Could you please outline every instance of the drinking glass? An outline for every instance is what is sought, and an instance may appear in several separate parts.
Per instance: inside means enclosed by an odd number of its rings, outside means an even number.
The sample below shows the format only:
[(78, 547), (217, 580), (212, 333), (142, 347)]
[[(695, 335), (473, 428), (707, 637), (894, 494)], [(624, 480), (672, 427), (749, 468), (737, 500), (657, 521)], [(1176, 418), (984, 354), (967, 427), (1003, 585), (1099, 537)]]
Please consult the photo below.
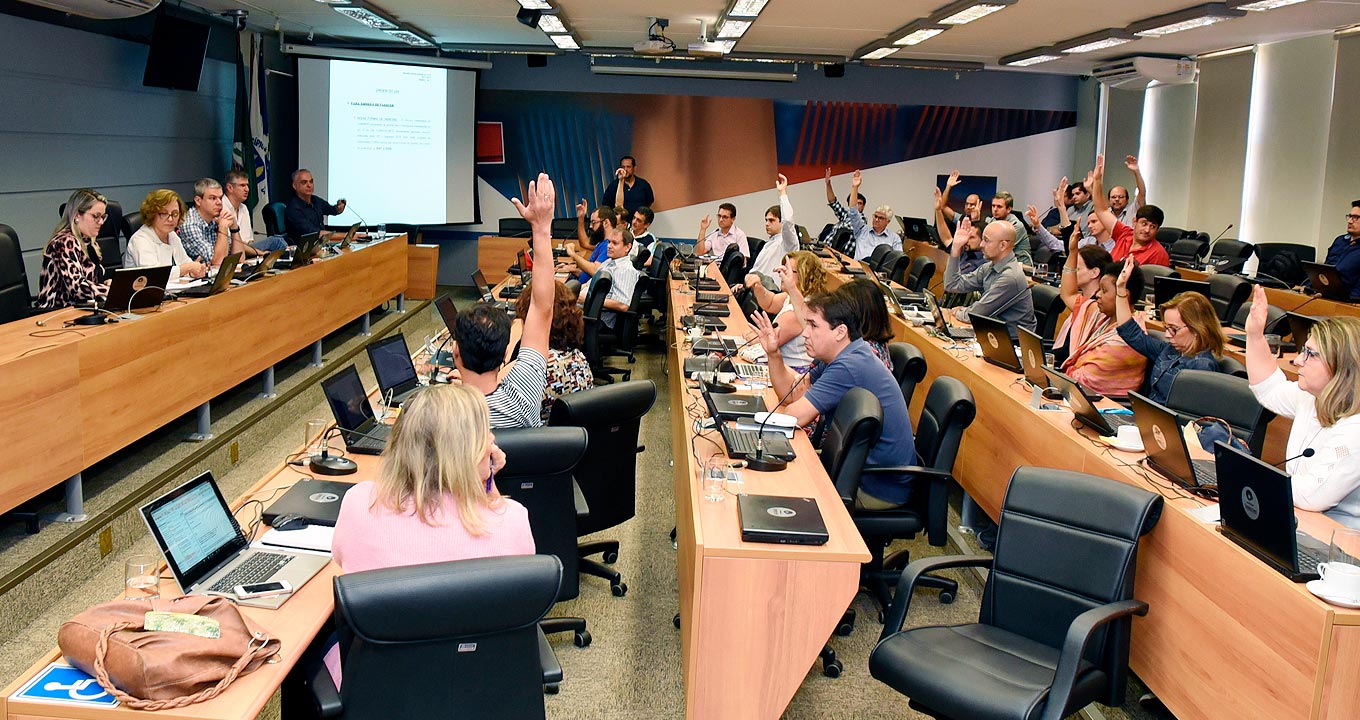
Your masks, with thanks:
[(306, 424), (304, 440), (304, 444), (309, 455), (316, 455), (321, 453), (325, 446), (326, 441), (324, 440), (325, 431), (330, 423), (323, 419), (309, 419)]
[(1281, 351), (1281, 336), (1277, 334), (1267, 334), (1263, 336), (1267, 343), (1271, 353), (1276, 358), (1280, 357)]
[(133, 600), (151, 600), (159, 598), (159, 563), (154, 556), (142, 554), (134, 554), (127, 559), (125, 565), (125, 583), (126, 599)]
[(725, 457), (718, 455), (709, 459), (705, 466), (704, 481), (705, 499), (712, 502), (722, 502), (725, 498), (725, 487), (729, 474), (730, 467)]
[(1341, 527), (1333, 531), (1329, 550), (1328, 563), (1342, 563), (1360, 566), (1360, 530)]

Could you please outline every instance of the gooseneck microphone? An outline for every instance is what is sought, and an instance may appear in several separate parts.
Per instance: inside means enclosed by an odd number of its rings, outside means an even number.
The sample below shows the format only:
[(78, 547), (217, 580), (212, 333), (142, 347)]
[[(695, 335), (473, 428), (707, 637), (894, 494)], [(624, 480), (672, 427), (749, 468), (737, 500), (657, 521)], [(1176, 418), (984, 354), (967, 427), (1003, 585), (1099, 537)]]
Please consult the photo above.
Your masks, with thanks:
[(796, 389), (811, 373), (804, 372), (785, 394), (774, 408), (768, 412), (759, 425), (756, 434), (756, 451), (754, 455), (747, 458), (747, 467), (754, 470), (764, 472), (773, 472), (785, 469), (787, 465), (787, 461), (781, 458), (764, 456), (763, 431), (771, 416), (781, 408)]
[[(353, 474), (357, 471), (357, 463), (347, 458), (339, 456), (330, 456), (329, 451), (329, 439), (340, 432), (352, 432), (335, 426), (322, 435), (323, 448), (319, 455), (312, 455), (309, 459), (309, 466), (312, 474), (333, 476)], [(355, 433), (360, 435), (364, 433)]]
[(1231, 223), (1216, 236), (1210, 242), (1204, 261), (1207, 263), (1209, 258), (1212, 257), (1213, 249), (1218, 241), (1230, 230), (1235, 226)]
[(1296, 455), (1285, 459), (1275, 464), (1275, 467), (1282, 468), (1289, 462), (1295, 459), (1302, 458), (1309, 458), (1315, 455), (1315, 450), (1310, 447), (1304, 449)]
[(434, 383), (440, 367), (436, 362), (436, 360), (439, 354), (452, 338), (452, 332), (449, 333), (436, 349), (432, 353), (430, 357), (430, 363), (432, 367), (429, 376), (428, 381), (429, 385)]

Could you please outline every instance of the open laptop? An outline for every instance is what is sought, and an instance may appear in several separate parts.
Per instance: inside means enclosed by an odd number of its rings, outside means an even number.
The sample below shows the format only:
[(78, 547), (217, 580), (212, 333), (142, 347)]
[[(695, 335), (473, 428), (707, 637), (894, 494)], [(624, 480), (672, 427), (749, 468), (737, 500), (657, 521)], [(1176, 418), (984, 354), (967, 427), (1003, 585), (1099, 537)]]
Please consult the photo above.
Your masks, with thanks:
[[(165, 495), (141, 507), (141, 515), (184, 594), (196, 593), (236, 598), (234, 588), (239, 585), (281, 580), (286, 581), (297, 591), (330, 561), (326, 556), (254, 550), (249, 547), (250, 542), (232, 514), (210, 472), (205, 472)], [(244, 605), (274, 609), (280, 607), (291, 595), (280, 595), (236, 601)]]
[(331, 243), (326, 243), (326, 246), (339, 250), (344, 250), (349, 249), (355, 238), (360, 227), (360, 223), (354, 223), (348, 230), (343, 238), (339, 242)]
[(102, 306), (104, 310), (116, 313), (124, 313), (136, 310), (145, 310), (158, 307), (164, 300), (171, 270), (171, 265), (119, 268), (114, 271), (108, 292)]
[(953, 340), (973, 340), (976, 336), (975, 329), (966, 327), (954, 327), (950, 325), (933, 294), (926, 291), (927, 301), (931, 308), (937, 329), (947, 337)]
[(1155, 277), (1153, 284), (1154, 300), (1156, 307), (1160, 307), (1182, 292), (1198, 292), (1206, 298), (1210, 299), (1210, 284), (1206, 281), (1197, 281), (1177, 278), (1163, 277)]
[(1049, 387), (1049, 379), (1045, 372), (1044, 355), (1045, 351), (1042, 338), (1037, 334), (1023, 327), (1018, 327), (1018, 339), (1020, 360), (1025, 378), (1032, 386), (1042, 388)]
[(1343, 302), (1350, 302), (1350, 291), (1335, 266), (1315, 262), (1301, 261), (1302, 268), (1308, 275), (1310, 286), (1314, 292), (1321, 294), (1326, 299)]
[(924, 219), (904, 216), (896, 216), (902, 230), (902, 234), (905, 238), (929, 244), (937, 247), (941, 245), (941, 240), (935, 227)]
[(284, 252), (283, 250), (276, 250), (268, 253), (257, 265), (240, 269), (236, 274), (232, 281), (249, 282), (267, 276), (282, 256)]
[(743, 541), (750, 542), (810, 545), (821, 545), (828, 542), (829, 536), (815, 499), (803, 497), (787, 497), (743, 494), (738, 496), (738, 507)]
[(470, 275), (482, 298), (483, 302), (490, 303), (497, 307), (508, 311), (513, 307), (511, 303), (503, 301), (497, 301), (494, 296), (493, 289), (488, 283), (482, 271), (479, 268)]
[(1217, 442), (1215, 446), (1216, 467), (1219, 480), (1219, 501), (1222, 533), (1262, 561), (1295, 582), (1305, 582), (1318, 579), (1317, 564), (1327, 559), (1329, 550), (1328, 544), (1296, 530), (1291, 478), (1287, 473), (1225, 443)]
[(1177, 415), (1169, 409), (1135, 392), (1129, 394), (1135, 420), (1139, 429), (1149, 466), (1165, 477), (1193, 491), (1217, 492), (1217, 482), (1214, 462), (1210, 460), (1198, 460), (1192, 459)]
[(235, 269), (242, 255), (241, 253), (233, 253), (226, 256), (219, 267), (214, 280), (211, 284), (204, 284), (178, 291), (176, 294), (180, 297), (195, 298), (203, 298), (218, 294), (226, 290), (234, 278)]
[(1022, 365), (1018, 357), (1006, 323), (997, 319), (983, 315), (974, 314), (969, 316), (985, 361), (1012, 372), (1022, 372)]
[(1105, 436), (1110, 437), (1116, 435), (1119, 426), (1136, 424), (1132, 416), (1126, 413), (1103, 413), (1095, 407), (1074, 379), (1052, 368), (1045, 368), (1044, 371), (1049, 380), (1049, 385), (1056, 388), (1061, 392), (1078, 421)]
[(320, 255), (323, 247), (319, 232), (303, 234), (299, 239), (290, 256), (277, 259), (273, 266), (280, 268), (295, 268), (309, 264)]
[(377, 380), (382, 402), (389, 407), (399, 407), (416, 391), (421, 387), (408, 347), (402, 334), (398, 332), (386, 338), (369, 344), (366, 348)]
[(391, 429), (388, 425), (377, 422), (355, 366), (352, 364), (322, 382), (323, 392), (332, 410), (339, 432), (350, 452), (376, 455), (382, 452)]
[(310, 478), (303, 478), (295, 483), (287, 492), (262, 513), (264, 521), (272, 526), (277, 518), (284, 515), (295, 515), (306, 519), (309, 525), (336, 526), (343, 496), (354, 485), (351, 483)]
[[(730, 423), (722, 423), (719, 428), (729, 457), (736, 459), (748, 459), (756, 455), (757, 431), (753, 429), (739, 428)], [(795, 459), (795, 453), (789, 440), (780, 432), (773, 430), (766, 430), (758, 434), (763, 440), (763, 455), (774, 457), (787, 461)]]

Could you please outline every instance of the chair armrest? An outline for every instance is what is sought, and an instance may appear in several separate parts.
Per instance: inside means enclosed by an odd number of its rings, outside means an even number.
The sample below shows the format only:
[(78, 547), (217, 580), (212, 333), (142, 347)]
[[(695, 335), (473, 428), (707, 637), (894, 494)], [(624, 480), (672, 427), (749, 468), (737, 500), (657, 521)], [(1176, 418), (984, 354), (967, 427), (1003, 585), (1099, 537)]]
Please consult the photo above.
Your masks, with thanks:
[(324, 662), (319, 658), (304, 670), (304, 680), (319, 718), (333, 718), (338, 717), (344, 712), (339, 692)]
[(578, 518), (588, 516), (590, 512), (588, 503), (576, 479), (572, 477), (572, 487), (576, 514)]
[(901, 631), (910, 603), (913, 591), (919, 577), (929, 572), (958, 567), (991, 567), (994, 559), (989, 556), (955, 556), (940, 556), (920, 559), (911, 563), (903, 570), (898, 582), (893, 601), (884, 618), (884, 628), (880, 636), (881, 641)]
[(1082, 613), (1073, 620), (1067, 632), (1046, 707), (1041, 720), (1062, 720), (1066, 704), (1075, 684), (1075, 676), (1090, 637), (1097, 628), (1111, 621), (1133, 615), (1145, 616), (1149, 609), (1148, 604), (1135, 598), (1096, 607)]
[(921, 466), (884, 466), (866, 467), (861, 470), (861, 475), (902, 474), (908, 474), (933, 480), (953, 480), (952, 472)]
[(543, 684), (549, 684), (561, 683), (563, 677), (563, 670), (541, 628), (537, 629), (540, 664), (543, 672)]

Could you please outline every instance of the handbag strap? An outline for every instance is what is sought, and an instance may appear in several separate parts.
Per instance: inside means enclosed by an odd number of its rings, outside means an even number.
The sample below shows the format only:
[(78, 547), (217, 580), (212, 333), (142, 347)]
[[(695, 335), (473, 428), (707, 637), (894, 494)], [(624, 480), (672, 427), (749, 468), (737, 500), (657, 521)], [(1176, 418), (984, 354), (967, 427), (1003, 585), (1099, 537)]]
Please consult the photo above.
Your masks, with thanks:
[(124, 621), (102, 628), (95, 646), (93, 662), (95, 678), (102, 688), (111, 694), (122, 704), (132, 709), (153, 711), (182, 707), (214, 698), (230, 685), (256, 657), (257, 653), (267, 647), (268, 637), (259, 633), (251, 640), (246, 651), (229, 669), (225, 676), (215, 685), (195, 693), (166, 700), (147, 700), (134, 697), (115, 687), (109, 678), (105, 664), (109, 640), (113, 633), (128, 629), (142, 629), (139, 625)]

